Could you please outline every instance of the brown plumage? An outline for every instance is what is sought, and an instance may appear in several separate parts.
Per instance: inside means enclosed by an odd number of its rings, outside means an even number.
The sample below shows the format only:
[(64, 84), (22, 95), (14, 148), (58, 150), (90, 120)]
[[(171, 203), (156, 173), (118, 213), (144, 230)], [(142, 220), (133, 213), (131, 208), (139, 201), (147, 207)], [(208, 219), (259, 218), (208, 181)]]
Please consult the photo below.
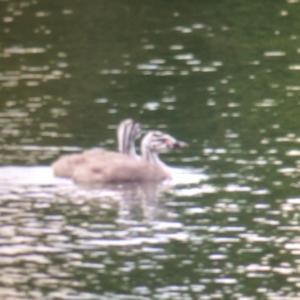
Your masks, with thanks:
[[(78, 166), (89, 163), (90, 161), (103, 160), (109, 160), (113, 159), (121, 153), (106, 150), (101, 148), (93, 148), (95, 149), (86, 150), (81, 153), (72, 154), (68, 154), (64, 155), (59, 158), (52, 164), (52, 168), (55, 176), (68, 178), (72, 177), (74, 171)], [(139, 124), (135, 122), (131, 119), (124, 119), (120, 124), (117, 131), (118, 145), (119, 151), (129, 156), (136, 157), (134, 142), (136, 138), (140, 135), (140, 128)]]
[(142, 160), (138, 160), (130, 158), (124, 155), (122, 160), (120, 155), (117, 160), (113, 160), (97, 162), (89, 162), (78, 167), (74, 170), (72, 178), (76, 183), (93, 185), (102, 183), (106, 184), (113, 183), (130, 183), (150, 181), (161, 181), (166, 179), (170, 177), (170, 174), (167, 169), (161, 168), (156, 165), (151, 164)]
[(74, 170), (72, 178), (77, 183), (85, 185), (120, 183), (156, 182), (162, 181), (168, 178), (170, 178), (171, 174), (168, 167), (159, 159), (158, 154), (177, 147), (181, 147), (186, 145), (185, 143), (178, 141), (169, 135), (158, 131), (151, 131), (142, 139), (142, 155), (141, 159), (136, 159), (123, 154), (116, 156), (108, 156), (107, 159), (97, 160), (97, 155), (94, 155), (95, 159), (87, 161), (79, 166)]

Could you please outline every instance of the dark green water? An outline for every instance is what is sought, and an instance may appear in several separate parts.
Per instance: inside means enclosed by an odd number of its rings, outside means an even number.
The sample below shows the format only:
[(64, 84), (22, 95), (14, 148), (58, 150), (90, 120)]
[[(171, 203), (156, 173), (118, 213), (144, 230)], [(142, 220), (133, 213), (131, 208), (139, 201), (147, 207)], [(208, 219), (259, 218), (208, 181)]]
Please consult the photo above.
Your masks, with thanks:
[[(32, 179), (29, 170), (41, 166), (47, 166), (61, 154), (99, 145), (115, 148), (115, 129), (120, 120), (131, 117), (141, 122), (145, 128), (160, 128), (188, 142), (191, 146), (184, 151), (167, 154), (163, 159), (170, 164), (183, 167), (187, 174), (173, 187), (148, 187), (119, 191), (89, 191), (72, 186), (58, 186), (48, 183), (19, 185), (17, 181), (0, 182), (0, 298), (4, 300), (61, 299), (75, 300), (138, 299), (232, 299), (245, 300), (262, 299), (287, 300), (300, 298), (300, 241), (299, 237), (300, 199), (299, 191), (300, 93), (300, 4), (298, 0), (258, 1), (225, 0), (221, 1), (162, 1), (0, 0), (0, 153), (2, 168), (0, 176), (7, 175), (4, 166), (25, 166), (21, 173), (11, 177), (27, 177), (28, 183)], [(202, 175), (191, 181), (186, 180), (188, 173)]]

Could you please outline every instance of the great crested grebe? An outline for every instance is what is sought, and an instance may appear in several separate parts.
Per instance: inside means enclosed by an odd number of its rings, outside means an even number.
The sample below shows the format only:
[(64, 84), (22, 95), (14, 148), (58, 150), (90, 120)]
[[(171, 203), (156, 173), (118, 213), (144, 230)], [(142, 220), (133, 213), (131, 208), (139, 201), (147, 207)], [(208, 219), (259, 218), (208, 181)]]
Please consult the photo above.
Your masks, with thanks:
[(175, 148), (180, 148), (186, 146), (186, 143), (177, 140), (168, 134), (156, 130), (154, 131), (149, 131), (142, 140), (141, 145), (141, 159), (136, 159), (127, 155), (121, 154), (109, 160), (90, 160), (86, 163), (82, 164), (75, 168), (72, 177), (74, 182), (85, 185), (120, 183), (157, 182), (162, 181), (171, 177), (171, 173), (168, 166), (167, 166), (159, 159), (159, 154), (163, 153)]
[(70, 154), (63, 155), (59, 158), (52, 164), (52, 168), (55, 176), (68, 178), (72, 176), (74, 169), (81, 165), (90, 161), (95, 161), (96, 159), (103, 160), (113, 159), (122, 153), (123, 154), (131, 157), (136, 159), (137, 156), (135, 148), (135, 140), (139, 137), (141, 132), (140, 125), (131, 119), (124, 119), (119, 125), (117, 131), (118, 151), (120, 152), (109, 151), (102, 148), (95, 148), (83, 151), (82, 153)]

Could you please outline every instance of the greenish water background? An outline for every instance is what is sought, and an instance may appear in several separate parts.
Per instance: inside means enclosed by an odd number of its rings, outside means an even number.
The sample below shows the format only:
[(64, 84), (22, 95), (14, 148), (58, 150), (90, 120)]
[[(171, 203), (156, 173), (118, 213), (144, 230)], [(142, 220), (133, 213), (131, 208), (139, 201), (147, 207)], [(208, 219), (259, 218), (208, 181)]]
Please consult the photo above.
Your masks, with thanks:
[(299, 204), (299, 153), (300, 8), (298, 0), (260, 1), (118, 1), (93, 0), (59, 1), (2, 1), (0, 5), (0, 156), (2, 166), (47, 166), (61, 154), (95, 146), (115, 147), (115, 128), (121, 119), (131, 117), (141, 122), (145, 128), (160, 128), (188, 142), (191, 146), (184, 151), (167, 154), (164, 158), (170, 165), (180, 166), (191, 173), (198, 172), (206, 179), (195, 182), (180, 184), (149, 199), (136, 191), (123, 194), (104, 194), (98, 191), (87, 192), (79, 189), (72, 193), (47, 186), (20, 187), (12, 182), (9, 188), (2, 183), (0, 191), (0, 294), (3, 299), (247, 299), (299, 299)]

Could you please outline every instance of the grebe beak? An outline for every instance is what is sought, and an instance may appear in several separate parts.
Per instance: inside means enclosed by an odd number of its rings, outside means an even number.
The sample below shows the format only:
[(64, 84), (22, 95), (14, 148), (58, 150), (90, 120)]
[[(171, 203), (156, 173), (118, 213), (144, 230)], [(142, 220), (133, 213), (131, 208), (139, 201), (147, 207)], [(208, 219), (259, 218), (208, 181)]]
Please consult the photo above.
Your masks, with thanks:
[(175, 149), (178, 148), (183, 148), (188, 147), (188, 143), (181, 141), (177, 140), (174, 144), (173, 146)]

